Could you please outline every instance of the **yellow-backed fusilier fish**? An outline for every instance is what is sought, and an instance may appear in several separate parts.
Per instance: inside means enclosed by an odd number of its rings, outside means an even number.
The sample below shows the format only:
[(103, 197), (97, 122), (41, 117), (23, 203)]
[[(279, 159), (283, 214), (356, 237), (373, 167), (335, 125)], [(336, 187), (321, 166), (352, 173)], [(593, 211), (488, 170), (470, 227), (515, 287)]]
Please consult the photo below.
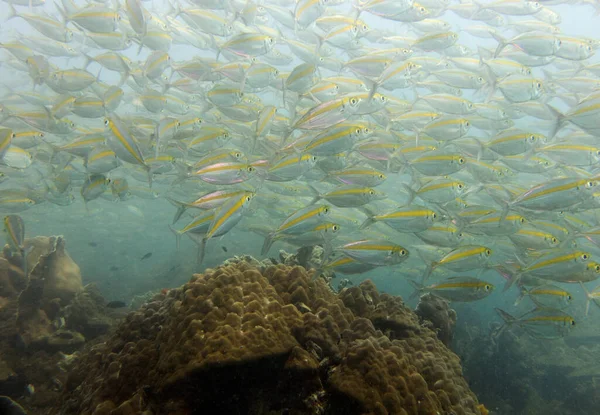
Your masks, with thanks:
[(366, 209), (364, 209), (369, 216), (359, 228), (363, 229), (377, 222), (381, 222), (400, 232), (405, 232), (410, 233), (423, 231), (431, 227), (438, 216), (436, 212), (423, 206), (411, 205), (399, 209), (395, 211), (383, 214), (376, 214)]
[(375, 189), (367, 187), (350, 185), (343, 185), (323, 194), (319, 194), (317, 190), (312, 188), (316, 195), (312, 203), (316, 202), (323, 199), (335, 206), (340, 207), (359, 207), (374, 201), (384, 199), (386, 198), (386, 194)]
[(524, 287), (520, 287), (521, 291), (519, 298), (516, 300), (515, 305), (519, 304), (527, 295), (538, 307), (550, 307), (560, 309), (562, 309), (569, 306), (573, 298), (571, 294), (564, 289), (551, 284), (544, 284), (530, 289)]
[(247, 210), (254, 196), (254, 192), (245, 192), (242, 194), (231, 198), (216, 211), (213, 219), (206, 233), (200, 243), (198, 255), (198, 263), (202, 263), (204, 256), (205, 249), (207, 241), (212, 238), (222, 236), (231, 230), (234, 226), (238, 224)]
[(23, 245), (25, 236), (25, 227), (24, 222), (20, 216), (16, 215), (8, 215), (4, 217), (4, 230), (7, 235), (7, 241), (11, 251), (16, 252), (23, 253), (24, 249)]
[(97, 198), (103, 194), (109, 187), (111, 180), (105, 176), (101, 174), (91, 174), (82, 186), (81, 189), (81, 194), (83, 198), (86, 203)]
[(438, 283), (433, 284), (429, 286), (425, 286), (412, 280), (408, 281), (415, 287), (415, 291), (410, 298), (416, 297), (419, 293), (432, 293), (451, 302), (468, 302), (483, 299), (492, 293), (494, 289), (494, 285), (485, 281), (480, 280), (476, 278), (467, 276), (457, 276), (448, 278)]
[(503, 267), (504, 275), (507, 279), (505, 290), (509, 288), (513, 283), (525, 277), (532, 277), (539, 278), (551, 281), (566, 282), (589, 281), (591, 276), (595, 280), (599, 275), (598, 263), (590, 261), (591, 254), (587, 252), (579, 250), (568, 250), (560, 248), (555, 249), (546, 251), (538, 258), (526, 265), (522, 265), (520, 269), (513, 271), (507, 269)]
[(494, 337), (498, 337), (505, 329), (514, 326), (522, 327), (527, 333), (533, 337), (541, 339), (555, 339), (567, 336), (576, 324), (575, 319), (563, 311), (557, 309), (544, 307), (537, 308), (529, 312), (518, 318), (514, 317), (508, 313), (498, 308), (495, 309), (504, 321), (504, 325), (494, 332)]
[(366, 264), (378, 266), (384, 266), (395, 265), (408, 259), (409, 255), (408, 250), (397, 244), (384, 240), (363, 240), (352, 242), (335, 249), (343, 253), (346, 256)]
[(424, 282), (431, 274), (434, 269), (441, 267), (457, 272), (468, 271), (476, 269), (485, 268), (492, 254), (492, 250), (486, 246), (474, 245), (465, 245), (457, 247), (437, 261), (432, 262), (426, 269), (423, 279)]
[(288, 235), (300, 235), (307, 231), (324, 222), (330, 212), (330, 207), (327, 205), (311, 205), (298, 210), (286, 218), (275, 231), (271, 232), (265, 239), (261, 252), (261, 255), (265, 255), (269, 250), (276, 237), (283, 234)]
[(588, 290), (582, 282), (580, 282), (581, 287), (585, 291), (586, 295), (586, 315), (588, 315), (589, 311), (590, 302), (595, 302), (593, 303), (600, 307), (600, 286), (599, 286), (595, 288), (591, 291)]
[(181, 235), (190, 233), (191, 234), (198, 234), (203, 237), (208, 231), (215, 217), (215, 210), (211, 210), (202, 213), (194, 218), (193, 220), (180, 230), (175, 229), (170, 226), (168, 227), (174, 234), (176, 238), (176, 248), (179, 249), (180, 243)]

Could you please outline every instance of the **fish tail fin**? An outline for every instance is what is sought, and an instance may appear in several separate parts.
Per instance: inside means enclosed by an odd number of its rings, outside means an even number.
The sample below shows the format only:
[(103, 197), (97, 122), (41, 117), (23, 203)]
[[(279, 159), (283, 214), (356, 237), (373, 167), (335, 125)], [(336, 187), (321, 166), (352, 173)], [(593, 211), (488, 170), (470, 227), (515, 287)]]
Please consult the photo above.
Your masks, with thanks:
[(414, 299), (422, 293), (425, 289), (424, 285), (413, 280), (409, 279), (407, 281), (413, 286), (415, 290), (410, 294), (409, 299)]
[(323, 199), (322, 198), (317, 189), (313, 186), (309, 184), (307, 184), (313, 196), (313, 199), (307, 204), (310, 205), (317, 203), (319, 200)]
[(552, 141), (556, 135), (562, 128), (566, 122), (565, 116), (558, 110), (551, 105), (548, 104), (547, 106), (550, 111), (556, 118), (556, 119), (547, 137), (548, 141)]
[(9, 7), (9, 12), (6, 18), (6, 21), (10, 20), (16, 17), (19, 17), (19, 15), (13, 4), (9, 1), (8, 3)]
[(579, 282), (586, 295), (586, 305), (585, 314), (586, 316), (589, 314), (589, 310), (590, 304), (592, 300), (591, 296), (589, 291), (583, 283), (584, 282)]
[(137, 55), (138, 56), (140, 55), (144, 45), (144, 35), (142, 35), (142, 36), (138, 38), (139, 44), (139, 45), (136, 56)]
[(171, 232), (175, 235), (176, 241), (176, 249), (179, 250), (180, 248), (181, 233), (175, 229), (170, 225), (168, 225)]
[(373, 81), (371, 88), (368, 95), (367, 102), (370, 102), (376, 93), (379, 86), (379, 82), (375, 81)]
[(205, 255), (205, 251), (207, 240), (207, 239), (208, 238), (204, 237), (199, 245), (197, 257), (197, 263), (198, 265), (202, 264)]
[(266, 255), (270, 249), (274, 241), (274, 233), (269, 233), (265, 238), (261, 251), (261, 255)]
[(498, 57), (499, 55), (502, 51), (508, 44), (505, 38), (504, 38), (498, 34), (492, 31), (490, 33), (493, 38), (498, 42), (498, 46), (494, 52), (494, 58)]
[(364, 229), (370, 226), (376, 222), (376, 220), (374, 216), (370, 216), (360, 225), (359, 229)]
[(513, 316), (507, 312), (499, 308), (494, 308), (495, 310), (500, 316), (506, 324), (513, 324), (513, 323), (518, 320)]
[(436, 262), (432, 262), (427, 265), (423, 275), (422, 280), (425, 281), (430, 277), (433, 271), (437, 264)]
[(182, 215), (187, 209), (187, 204), (183, 202), (178, 201), (174, 199), (167, 197), (167, 200), (177, 207), (177, 210), (175, 214), (173, 219), (172, 224), (174, 224), (179, 220)]
[[(405, 204), (407, 206), (413, 203), (414, 199), (417, 197), (417, 193), (408, 185), (404, 183), (400, 184), (407, 192), (409, 196), (409, 198)], [(414, 179), (416, 184), (420, 185), (420, 183), (415, 175), (410, 178)]]
[[(515, 301), (514, 305), (517, 306), (523, 300), (525, 296), (529, 294), (529, 292), (526, 287), (522, 286), (520, 288), (519, 286), (520, 292), (518, 297)], [(535, 301), (533, 297), (530, 298), (535, 302)]]
[(521, 276), (518, 272), (514, 272), (505, 267), (501, 266), (497, 266), (493, 268), (503, 277), (507, 280), (503, 289), (503, 292), (508, 290), (514, 283), (520, 281)]
[(499, 308), (495, 308), (495, 310), (500, 316), (503, 320), (504, 322), (498, 329), (494, 330), (491, 335), (492, 339), (496, 339), (500, 337), (500, 336), (510, 325), (514, 324), (517, 320), (515, 317), (510, 314)]
[(365, 207), (363, 207), (359, 210), (361, 210), (367, 215), (367, 219), (360, 225), (359, 229), (364, 229), (370, 226), (376, 222), (375, 216), (376, 217), (375, 213), (369, 209)]

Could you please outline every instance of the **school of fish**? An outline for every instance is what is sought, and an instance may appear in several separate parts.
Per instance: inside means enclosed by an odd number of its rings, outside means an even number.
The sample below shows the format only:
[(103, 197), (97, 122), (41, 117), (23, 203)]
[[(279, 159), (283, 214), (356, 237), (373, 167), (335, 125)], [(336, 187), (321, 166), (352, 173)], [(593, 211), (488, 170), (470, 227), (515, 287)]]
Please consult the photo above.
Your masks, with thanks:
[[(493, 292), (495, 286), (486, 280), (494, 272), (520, 291), (516, 303), (531, 300), (533, 310), (517, 318), (498, 308), (506, 328), (517, 325), (536, 338), (564, 337), (576, 323), (567, 307), (577, 299), (600, 305), (600, 289), (583, 285), (600, 278), (600, 174), (600, 64), (595, 55), (600, 39), (565, 34), (554, 6), (568, 4), (586, 13), (600, 10), (598, 0), (494, 0), (485, 2), (444, 0), (197, 0), (158, 3), (133, 0), (46, 3), (42, 0), (3, 0), (5, 13), (1, 36), (0, 139), (1, 174), (0, 205), (10, 250), (23, 256), (24, 221), (16, 214), (46, 203), (62, 206), (78, 203), (93, 204), (98, 197), (114, 201), (167, 198), (177, 212), (170, 226), (178, 245), (183, 234), (199, 245), (198, 262), (235, 228), (261, 239), (261, 256), (268, 256), (274, 245), (323, 246), (323, 263), (316, 273), (359, 274), (386, 266), (415, 285), (415, 296), (428, 291), (451, 301), (479, 301)], [(574, 298), (567, 283), (584, 286), (586, 298)], [(468, 37), (475, 48), (460, 42)]]

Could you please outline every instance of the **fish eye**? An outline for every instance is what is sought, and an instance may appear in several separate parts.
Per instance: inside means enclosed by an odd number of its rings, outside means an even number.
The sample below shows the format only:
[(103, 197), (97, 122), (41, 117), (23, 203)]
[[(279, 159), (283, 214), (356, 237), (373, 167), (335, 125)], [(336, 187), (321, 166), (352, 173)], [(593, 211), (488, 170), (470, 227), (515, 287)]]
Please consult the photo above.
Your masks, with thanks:
[(328, 207), (324, 207), (323, 209), (323, 213), (325, 213), (325, 214), (329, 212), (329, 208)]
[(363, 24), (362, 29), (364, 31), (370, 30), (369, 29), (369, 27), (365, 24)]
[(316, 161), (317, 159), (317, 157), (315, 156), (313, 156), (311, 157), (312, 161)]
[(575, 326), (576, 325), (575, 320), (570, 320), (570, 324), (573, 326)]
[(557, 244), (558, 242), (557, 238), (553, 237), (551, 239), (551, 243), (553, 244)]
[(478, 77), (477, 80), (477, 81), (481, 83), (482, 82), (484, 81), (482, 77)]
[(361, 130), (360, 132), (360, 128), (357, 128), (356, 130), (356, 134), (360, 134)]
[(586, 187), (590, 188), (594, 186), (594, 183), (592, 181), (588, 181), (586, 184)]
[(247, 201), (245, 202), (249, 202), (251, 199), (251, 197), (250, 196), (246, 196), (245, 200)]
[(461, 165), (465, 163), (465, 162), (464, 158), (460, 157), (458, 159), (458, 164)]
[(540, 88), (541, 90), (542, 86), (541, 82), (537, 82), (537, 83), (536, 85), (539, 90)]
[(255, 170), (253, 166), (248, 166), (247, 169), (248, 172), (253, 172)]
[(463, 184), (460, 184), (460, 182), (457, 186), (458, 189), (461, 190), (464, 188)]
[(110, 121), (107, 119), (104, 120), (104, 125), (107, 126), (109, 125)]
[(350, 101), (351, 104), (354, 105), (358, 102), (357, 101), (355, 98), (351, 98)]
[(370, 190), (369, 193), (370, 195), (374, 195), (375, 193), (375, 191), (374, 190)]
[(432, 216), (432, 219), (436, 219), (437, 217), (437, 215), (434, 211), (431, 216)]
[(463, 233), (461, 232), (460, 232), (456, 235), (460, 238), (464, 237), (463, 236)]
[(380, 98), (382, 102), (386, 102), (387, 98), (383, 95), (381, 95)]
[(600, 272), (600, 265), (596, 264), (598, 265), (595, 265), (594, 269), (596, 273)]
[(531, 135), (529, 138), (530, 143), (531, 142), (535, 142), (536, 140), (536, 139), (535, 135)]
[(401, 249), (400, 252), (400, 256), (405, 256), (409, 253), (404, 249)]
[(491, 290), (491, 286), (486, 284), (484, 287), (485, 291), (489, 291)]
[(572, 300), (572, 296), (571, 295), (568, 295), (566, 296), (567, 300), (570, 300), (568, 301)]
[(522, 223), (522, 224), (526, 222), (525, 218), (520, 218), (520, 223)]
[(580, 258), (585, 261), (586, 260), (590, 257), (586, 254), (582, 254)]
[(486, 256), (490, 256), (492, 252), (489, 248), (485, 250), (485, 252)]
[(427, 10), (423, 7), (420, 7), (419, 11), (422, 13), (425, 13), (426, 11)]
[(16, 133), (13, 132), (11, 135), (11, 138), (14, 139), (16, 138)]
[(333, 224), (332, 229), (334, 232), (338, 230), (339, 230), (339, 226), (338, 225), (334, 225)]
[(386, 177), (382, 174), (379, 174), (378, 177), (379, 179), (383, 179)]
[(74, 122), (70, 122), (69, 125), (71, 128), (75, 128), (75, 123)]

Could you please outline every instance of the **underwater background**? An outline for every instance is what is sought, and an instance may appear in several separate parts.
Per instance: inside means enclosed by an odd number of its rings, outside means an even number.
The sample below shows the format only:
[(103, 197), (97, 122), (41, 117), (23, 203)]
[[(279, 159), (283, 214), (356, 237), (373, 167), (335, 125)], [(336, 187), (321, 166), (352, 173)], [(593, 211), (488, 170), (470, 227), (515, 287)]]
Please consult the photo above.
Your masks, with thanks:
[[(282, 0), (49, 2), (20, 0), (0, 2), (0, 155), (0, 213), (4, 219), (6, 244), (0, 269), (0, 313), (2, 325), (0, 393), (6, 413), (244, 413), (595, 414), (600, 398), (595, 382), (600, 377), (597, 281), (600, 274), (598, 236), (600, 129), (599, 3), (595, 1), (538, 1)], [(251, 336), (199, 346), (190, 332), (213, 333), (248, 322), (231, 318), (233, 300), (219, 302), (220, 291), (236, 299), (236, 287), (281, 307), (255, 312), (264, 318), (247, 329)], [(303, 349), (316, 363), (306, 369), (294, 360), (292, 375), (281, 368)], [(235, 367), (237, 349), (252, 347), (247, 366)], [(127, 367), (129, 352), (148, 359)], [(286, 332), (273, 340), (256, 328)], [(76, 322), (77, 313), (92, 315), (99, 321)], [(332, 322), (313, 328), (311, 317)], [(245, 295), (243, 310), (256, 307)], [(299, 398), (272, 398), (298, 392)]]

